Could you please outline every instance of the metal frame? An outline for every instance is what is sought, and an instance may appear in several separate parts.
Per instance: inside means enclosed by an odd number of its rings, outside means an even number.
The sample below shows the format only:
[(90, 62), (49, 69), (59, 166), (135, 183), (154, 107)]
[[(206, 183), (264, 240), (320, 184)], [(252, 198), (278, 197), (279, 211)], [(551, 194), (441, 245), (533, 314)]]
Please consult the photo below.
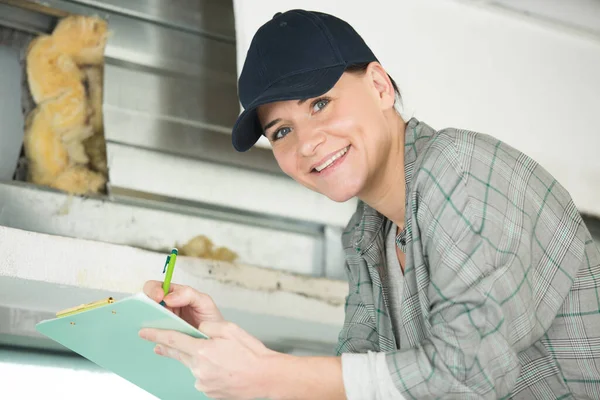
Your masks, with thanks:
[[(88, 15), (98, 14), (108, 20), (113, 34), (107, 45), (104, 81), (104, 116), (109, 165), (112, 159), (120, 166), (109, 171), (109, 197), (100, 196), (87, 202), (76, 200), (80, 207), (102, 207), (116, 213), (108, 223), (109, 228), (115, 224), (114, 219), (125, 216), (117, 207), (126, 207), (138, 214), (145, 209), (171, 216), (189, 215), (204, 224), (214, 220), (215, 231), (224, 231), (219, 223), (267, 229), (270, 233), (297, 237), (303, 260), (310, 254), (312, 259), (308, 262), (311, 275), (343, 277), (343, 254), (339, 238), (340, 222), (330, 216), (309, 220), (316, 210), (329, 215), (333, 209), (321, 198), (315, 201), (314, 194), (290, 188), (287, 176), (282, 173), (269, 149), (256, 147), (245, 153), (236, 153), (231, 144), (230, 128), (239, 111), (236, 89), (236, 61), (233, 8), (229, 1), (194, 0), (169, 3), (170, 8), (157, 0), (137, 0), (125, 2), (114, 0), (0, 0), (0, 24), (34, 35), (51, 32), (59, 17), (74, 13)], [(111, 241), (117, 234), (107, 229), (99, 236), (76, 227), (86, 223), (85, 214), (78, 214), (82, 222), (67, 216), (53, 226), (44, 225), (52, 216), (47, 204), (41, 205), (36, 222), (30, 217), (20, 220), (5, 214), (9, 208), (21, 215), (27, 210), (18, 208), (35, 198), (52, 203), (51, 198), (66, 202), (67, 196), (41, 187), (14, 182), (0, 188), (2, 193), (13, 192), (12, 197), (1, 199), (11, 203), (0, 208), (0, 224), (42, 232), (75, 236), (88, 235), (91, 240)], [(222, 206), (223, 198), (213, 198), (211, 205), (198, 194), (200, 189), (218, 191), (219, 187), (206, 188), (201, 185), (202, 174), (210, 173), (209, 164), (214, 166), (218, 176), (247, 172), (244, 176), (264, 181), (265, 175), (276, 175), (268, 203), (288, 201), (292, 209), (302, 206), (306, 211), (291, 213), (295, 218), (282, 217), (280, 212), (267, 213), (267, 207), (255, 207), (259, 197), (253, 196), (238, 208)], [(189, 197), (175, 190), (166, 193), (157, 189), (156, 181), (167, 182), (174, 175), (186, 175), (189, 182), (198, 177), (200, 188)], [(168, 160), (155, 155), (173, 156), (180, 166), (159, 177), (147, 166)], [(125, 243), (160, 251), (167, 244), (146, 239), (129, 238)], [(252, 184), (238, 177), (239, 193), (248, 193)], [(290, 256), (281, 258), (275, 267), (284, 266)], [(17, 191), (23, 201), (14, 201)], [(119, 152), (127, 148), (126, 159)]]
[(88, 15), (97, 14), (108, 20), (112, 34), (106, 49), (105, 90), (104, 94), (105, 132), (108, 141), (156, 151), (164, 151), (183, 156), (285, 176), (278, 166), (270, 149), (256, 147), (245, 153), (237, 153), (232, 147), (230, 132), (240, 110), (237, 94), (237, 75), (233, 12), (232, 2), (202, 0), (171, 3), (166, 8), (163, 1), (141, 0), (126, 3), (113, 0), (47, 0), (0, 0), (0, 24), (34, 34), (49, 33), (58, 18), (73, 13)]

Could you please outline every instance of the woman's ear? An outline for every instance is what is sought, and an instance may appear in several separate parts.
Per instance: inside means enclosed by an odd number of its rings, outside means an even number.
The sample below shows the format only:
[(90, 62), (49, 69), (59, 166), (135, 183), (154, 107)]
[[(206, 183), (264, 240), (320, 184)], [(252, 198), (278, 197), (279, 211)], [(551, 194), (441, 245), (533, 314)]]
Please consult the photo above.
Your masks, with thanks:
[(389, 76), (383, 67), (377, 62), (372, 62), (367, 69), (367, 75), (380, 100), (382, 109), (394, 108), (395, 98), (395, 91)]

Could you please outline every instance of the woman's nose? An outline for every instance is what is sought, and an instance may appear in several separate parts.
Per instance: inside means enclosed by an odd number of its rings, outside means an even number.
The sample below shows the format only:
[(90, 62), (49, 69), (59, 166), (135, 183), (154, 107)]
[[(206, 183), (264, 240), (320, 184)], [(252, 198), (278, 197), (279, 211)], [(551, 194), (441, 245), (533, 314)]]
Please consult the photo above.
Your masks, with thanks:
[(318, 128), (313, 128), (305, 130), (303, 134), (299, 135), (300, 143), (300, 147), (299, 145), (301, 155), (305, 157), (313, 156), (316, 152), (319, 146), (324, 143), (326, 139), (326, 135), (324, 131)]

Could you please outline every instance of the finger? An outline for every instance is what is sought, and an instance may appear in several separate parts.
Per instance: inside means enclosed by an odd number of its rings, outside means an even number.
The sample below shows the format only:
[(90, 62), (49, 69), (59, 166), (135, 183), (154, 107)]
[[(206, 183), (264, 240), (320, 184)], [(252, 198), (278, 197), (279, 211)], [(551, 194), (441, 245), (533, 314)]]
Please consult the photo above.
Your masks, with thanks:
[(207, 385), (203, 384), (201, 380), (197, 379), (195, 383), (195, 387), (198, 391), (204, 393), (205, 395), (208, 388)]
[(191, 369), (193, 364), (192, 361), (192, 357), (187, 353), (181, 351), (169, 346), (159, 344), (155, 346), (154, 351), (157, 354), (164, 357), (168, 357), (180, 362), (187, 367)]
[(177, 350), (181, 351), (190, 355), (198, 353), (202, 347), (202, 341), (206, 339), (197, 339), (185, 334), (175, 331), (150, 328), (145, 328), (140, 330), (139, 335), (141, 338), (154, 343), (167, 346)]
[[(164, 295), (163, 282), (155, 280), (149, 280), (144, 284), (143, 291), (146, 295), (157, 302), (161, 302), (165, 297)], [(169, 293), (172, 293), (176, 291), (181, 291), (187, 287), (182, 285), (171, 283), (169, 289)]]
[(188, 306), (192, 308), (203, 316), (205, 320), (214, 321), (223, 321), (223, 318), (218, 308), (211, 297), (205, 293), (201, 293), (187, 286), (181, 286), (177, 285), (174, 290), (165, 297), (165, 303), (170, 307), (184, 307)]
[(162, 288), (162, 282), (154, 280), (150, 280), (144, 283), (143, 291), (147, 296), (157, 302), (162, 301), (164, 296), (164, 292)]
[[(194, 387), (200, 392), (202, 393), (206, 396), (213, 399), (221, 398), (225, 398), (223, 397), (217, 397), (215, 392), (210, 390), (210, 384), (206, 383), (203, 382), (202, 378), (197, 377)], [(210, 392), (210, 397), (209, 395)]]
[(226, 396), (221, 390), (217, 389), (216, 390), (211, 388), (215, 385), (210, 383), (203, 383), (202, 377), (195, 380), (195, 389), (202, 393), (209, 398), (214, 399), (231, 399), (231, 396)]

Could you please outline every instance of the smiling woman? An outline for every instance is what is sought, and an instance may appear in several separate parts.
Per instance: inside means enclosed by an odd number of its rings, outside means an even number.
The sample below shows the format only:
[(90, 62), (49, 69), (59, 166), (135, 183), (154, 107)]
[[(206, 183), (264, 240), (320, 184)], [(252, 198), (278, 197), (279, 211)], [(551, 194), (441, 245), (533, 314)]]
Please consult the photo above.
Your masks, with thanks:
[[(358, 207), (343, 234), (349, 289), (345, 308), (346, 320), (338, 338), (337, 357), (298, 357), (272, 352), (242, 329), (224, 320), (210, 296), (180, 285), (164, 298), (167, 306), (211, 337), (200, 341), (174, 332), (143, 330), (141, 336), (158, 344), (157, 353), (184, 362), (196, 377), (198, 389), (215, 398), (330, 399), (478, 398), (493, 399), (600, 398), (600, 305), (598, 301), (600, 253), (569, 194), (557, 180), (527, 155), (489, 135), (451, 127), (440, 132), (413, 117), (406, 122), (398, 111), (400, 97), (397, 86), (357, 32), (348, 23), (325, 13), (294, 10), (276, 15), (258, 30), (248, 51), (238, 86), (243, 109), (233, 129), (233, 145), (239, 152), (249, 150), (264, 133), (272, 144), (274, 155), (281, 169), (299, 183), (340, 203), (358, 197)], [(158, 302), (164, 299), (159, 282), (149, 282), (144, 291)]]
[[(260, 105), (257, 109), (258, 120), (264, 128), (264, 134), (271, 141), (275, 157), (283, 171), (301, 184), (326, 196), (335, 201), (343, 202), (357, 196), (361, 198), (373, 198), (381, 195), (379, 189), (366, 185), (373, 177), (367, 172), (389, 170), (390, 163), (398, 165), (399, 161), (394, 155), (401, 153), (401, 137), (390, 133), (399, 131), (403, 122), (394, 108), (398, 91), (390, 77), (378, 62), (363, 64), (344, 72), (332, 88), (320, 96), (308, 99), (276, 101)], [(395, 153), (389, 154), (392, 148), (398, 149)]]

